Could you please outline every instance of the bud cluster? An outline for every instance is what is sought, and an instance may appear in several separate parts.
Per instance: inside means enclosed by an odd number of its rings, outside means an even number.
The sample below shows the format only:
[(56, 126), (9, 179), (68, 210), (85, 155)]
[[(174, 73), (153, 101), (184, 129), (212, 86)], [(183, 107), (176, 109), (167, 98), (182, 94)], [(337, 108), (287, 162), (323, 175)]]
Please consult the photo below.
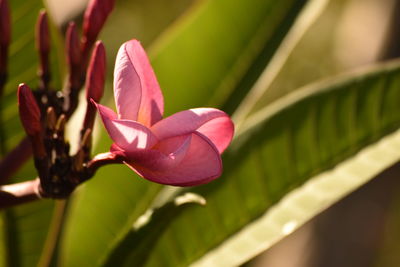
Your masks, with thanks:
[[(20, 84), (18, 88), (18, 99), (20, 118), (26, 133), (31, 142), (34, 160), (40, 179), (40, 192), (43, 197), (60, 198), (68, 197), (77, 185), (90, 178), (100, 164), (93, 164), (91, 157), (91, 135), (96, 114), (96, 110), (90, 99), (99, 101), (103, 94), (105, 80), (106, 58), (104, 45), (100, 41), (96, 42), (97, 37), (113, 7), (115, 0), (91, 0), (85, 13), (83, 24), (83, 37), (79, 37), (76, 24), (71, 21), (66, 32), (66, 57), (69, 73), (67, 85), (61, 91), (50, 87), (51, 75), (50, 60), (51, 42), (48, 19), (45, 11), (40, 12), (36, 27), (36, 46), (38, 51), (40, 62), (38, 74), (40, 80), (39, 87), (33, 91), (25, 84)], [(75, 155), (70, 155), (70, 146), (64, 135), (66, 123), (77, 107), (79, 90), (85, 85), (86, 89), (87, 108), (81, 131), (79, 149)], [(7, 55), (10, 42), (10, 15), (7, 0), (0, 0), (0, 93), (7, 75)]]

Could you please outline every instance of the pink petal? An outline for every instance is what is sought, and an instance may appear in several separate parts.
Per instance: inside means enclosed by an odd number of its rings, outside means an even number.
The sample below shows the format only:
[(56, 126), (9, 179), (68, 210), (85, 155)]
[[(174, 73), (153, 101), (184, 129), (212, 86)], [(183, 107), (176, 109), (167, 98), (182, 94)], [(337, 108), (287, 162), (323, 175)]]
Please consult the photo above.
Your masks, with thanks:
[[(188, 135), (182, 140), (182, 136), (164, 140), (155, 146), (161, 150), (151, 150), (152, 152), (145, 151), (150, 154), (145, 157), (142, 155), (136, 155), (137, 159), (142, 159), (139, 161), (132, 159), (125, 163), (142, 177), (157, 183), (179, 186), (191, 186), (206, 183), (220, 176), (222, 172), (222, 162), (218, 150), (209, 140), (200, 133), (195, 132)], [(169, 149), (162, 151), (167, 148), (171, 149), (181, 141), (181, 144), (174, 153), (167, 154)]]
[(163, 97), (155, 75), (145, 51), (137, 40), (132, 40), (123, 44), (120, 48), (117, 56), (114, 73), (114, 92), (119, 118), (126, 119), (135, 120), (148, 127), (161, 120), (163, 112)]
[(233, 123), (227, 114), (217, 109), (209, 108), (198, 108), (179, 112), (160, 121), (151, 127), (152, 132), (156, 135), (159, 140), (161, 140), (175, 136), (187, 134), (196, 131), (201, 133), (211, 140), (221, 154), (226, 149), (233, 137), (234, 127)]
[(117, 119), (117, 116), (114, 111), (107, 107), (97, 103), (92, 99), (91, 98), (91, 103), (93, 103), (95, 105), (99, 112), (101, 116), (101, 118), (106, 117), (111, 120)]
[(126, 151), (134, 151), (140, 149), (148, 149), (155, 145), (157, 141), (156, 137), (152, 133), (148, 128), (137, 122), (128, 120), (121, 120), (115, 119), (116, 115), (113, 111), (106, 107), (99, 104), (96, 104), (105, 127), (108, 133), (114, 142), (121, 148)]
[[(123, 152), (125, 157), (128, 162), (131, 162), (135, 165), (139, 165), (142, 167), (156, 171), (162, 171), (170, 169), (181, 163), (185, 156), (188, 149), (189, 149), (191, 142), (191, 134), (184, 136), (180, 136), (171, 138), (158, 143), (153, 149), (139, 150), (128, 152)], [(119, 153), (119, 148), (114, 145), (112, 148), (113, 153)]]

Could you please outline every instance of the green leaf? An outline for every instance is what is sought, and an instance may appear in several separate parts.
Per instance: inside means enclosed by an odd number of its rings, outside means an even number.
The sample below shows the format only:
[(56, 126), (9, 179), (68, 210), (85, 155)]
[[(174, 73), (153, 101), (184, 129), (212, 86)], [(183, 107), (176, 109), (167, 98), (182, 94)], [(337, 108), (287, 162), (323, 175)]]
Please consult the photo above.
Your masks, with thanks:
[(296, 18), (306, 1), (285, 0), (281, 1), (263, 0), (241, 1), (216, 0), (214, 1), (204, 1), (189, 13), (157, 42), (152, 48), (152, 63), (164, 94), (167, 114), (194, 107), (208, 105), (216, 106), (225, 105), (231, 112), (250, 88), (269, 61)]
[(59, 263), (63, 266), (97, 266), (102, 256), (109, 251), (116, 241), (120, 239), (122, 235), (128, 233), (132, 224), (147, 208), (159, 190), (160, 185), (152, 184), (139, 178), (129, 169), (125, 166), (111, 166), (106, 168), (102, 168), (96, 176), (80, 188), (72, 200), (71, 207), (64, 232)]
[[(286, 0), (277, 2), (270, 0), (236, 1), (219, 0), (200, 2), (169, 30), (152, 49), (152, 62), (163, 90), (166, 106), (166, 114), (194, 106), (203, 106), (214, 101), (222, 104), (238, 82), (242, 80), (254, 65), (256, 58), (266, 64), (303, 5), (305, 1)], [(83, 266), (100, 264), (100, 259), (111, 253), (113, 248), (129, 231), (133, 222), (147, 210), (162, 187), (137, 178), (135, 174), (125, 166), (113, 166), (102, 169), (97, 176), (82, 187), (75, 195), (68, 217), (61, 248), (60, 263), (66, 266)], [(100, 147), (108, 150), (110, 141), (107, 135), (103, 135)], [(110, 21), (109, 27), (122, 27), (115, 25)], [(102, 35), (106, 42), (108, 36)]]
[[(206, 203), (205, 199), (198, 195), (190, 193), (187, 193), (176, 197), (162, 206), (153, 210), (148, 210), (148, 212), (139, 218), (130, 231), (112, 252), (104, 266), (142, 266), (147, 261), (147, 257), (151, 254), (151, 250), (158, 240), (158, 237), (164, 230), (178, 213), (183, 211), (183, 208), (189, 204), (194, 204), (205, 205)], [(135, 253), (132, 253), (133, 249), (131, 244), (134, 244), (134, 249)]]
[(24, 205), (2, 212), (2, 216), (1, 220), (3, 225), (2, 244), (5, 248), (4, 253), (2, 256), (2, 262), (0, 266), (31, 266), (38, 263), (40, 258), (47, 235), (50, 224), (50, 219), (52, 214), (53, 202), (49, 200), (44, 200)]
[[(228, 108), (233, 106), (230, 102), (239, 103), (239, 105), (235, 104), (237, 107), (232, 115), (236, 128), (239, 128), (250, 112), (256, 105), (260, 106), (260, 98), (268, 92), (271, 92), (271, 89), (277, 82), (278, 77), (282, 76), (282, 72), (294, 64), (288, 61), (299, 49), (299, 44), (307, 38), (306, 34), (313, 31), (313, 27), (320, 22), (325, 10), (333, 9), (329, 6), (328, 8), (328, 3), (333, 3), (328, 0), (312, 0), (308, 1), (296, 20), (293, 26), (287, 34), (273, 56), (265, 69), (259, 74), (249, 90), (246, 91), (247, 95), (240, 91), (233, 94), (227, 102), (228, 102), (224, 107)], [(291, 76), (292, 73), (289, 70), (289, 76), (285, 76), (284, 80)], [(283, 91), (280, 89), (280, 95), (283, 95)], [(267, 104), (264, 102), (261, 108)], [(297, 89), (299, 86), (292, 89)]]
[[(224, 156), (224, 175), (215, 182), (190, 190), (205, 197), (208, 203), (205, 208), (190, 207), (178, 215), (161, 237), (152, 252), (146, 266), (186, 266), (203, 257), (198, 263), (202, 265), (237, 265), (246, 261), (251, 256), (260, 251), (260, 244), (264, 243), (264, 249), (317, 213), (400, 159), (399, 148), (400, 133), (388, 135), (400, 127), (400, 107), (397, 102), (400, 97), (400, 61), (393, 61), (370, 69), (315, 84), (297, 91), (279, 100), (253, 116), (246, 127), (240, 132)], [(245, 236), (235, 236), (240, 230), (261, 218), (268, 223), (258, 225), (258, 237), (248, 241)], [(380, 142), (364, 151), (353, 160), (349, 159), (366, 146), (376, 142), (385, 136), (389, 136)], [(223, 242), (230, 237), (240, 239), (228, 249)], [(276, 205), (282, 198), (291, 192), (293, 197)], [(310, 183), (298, 190), (293, 190), (310, 180)], [(336, 170), (321, 174), (339, 164)], [(310, 178), (316, 175), (320, 176), (313, 182)], [(226, 253), (235, 251), (234, 255)]]

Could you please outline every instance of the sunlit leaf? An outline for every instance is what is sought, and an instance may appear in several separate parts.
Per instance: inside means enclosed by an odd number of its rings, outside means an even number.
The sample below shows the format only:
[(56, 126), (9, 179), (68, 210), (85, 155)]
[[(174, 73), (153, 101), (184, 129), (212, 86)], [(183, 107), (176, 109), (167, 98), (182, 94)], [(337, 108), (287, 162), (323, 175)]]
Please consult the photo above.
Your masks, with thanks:
[[(156, 243), (160, 234), (167, 228), (169, 224), (180, 211), (181, 213), (188, 204), (206, 205), (205, 199), (198, 195), (190, 193), (187, 193), (176, 197), (165, 204), (158, 208), (152, 209), (147, 212), (137, 220), (123, 240), (117, 247), (113, 249), (112, 254), (107, 259), (104, 266), (139, 266), (143, 265), (151, 254), (152, 248)], [(135, 244), (133, 249), (131, 244)]]
[(166, 102), (166, 110), (168, 114), (184, 109), (207, 105), (217, 106), (224, 105), (232, 112), (262, 71), (269, 61), (301, 10), (307, 1), (297, 1), (291, 0), (277, 1), (263, 0), (241, 1), (218, 0), (214, 1), (203, 1), (172, 29), (166, 32), (152, 48), (152, 62), (162, 88)]
[[(255, 252), (260, 252), (260, 244), (271, 244), (300, 225), (306, 220), (336, 201), (400, 159), (397, 147), (399, 143), (399, 134), (388, 135), (400, 127), (400, 108), (398, 101), (400, 94), (400, 61), (394, 61), (336, 79), (315, 84), (299, 90), (283, 98), (256, 114), (243, 129), (224, 156), (225, 172), (220, 179), (208, 185), (191, 189), (206, 198), (208, 205), (204, 208), (191, 207), (179, 214), (164, 233), (155, 247), (146, 266), (185, 266), (203, 257), (208, 257), (198, 263), (210, 264), (209, 257), (212, 249), (222, 244), (215, 257), (210, 256), (215, 265), (238, 264), (246, 261)], [(236, 234), (246, 226), (262, 217), (267, 223), (258, 229), (259, 239), (253, 239), (246, 244), (245, 249), (240, 247), (246, 237), (241, 236), (234, 246), (234, 254), (228, 254), (223, 242)], [(366, 146), (376, 142), (387, 135), (389, 140), (376, 145), (376, 152), (372, 151), (368, 148), (353, 161), (346, 161)], [(300, 192), (292, 191), (318, 174), (318, 179), (310, 182), (312, 189), (306, 185)], [(296, 196), (273, 208), (288, 193)], [(325, 174), (320, 174), (340, 163), (339, 168)]]

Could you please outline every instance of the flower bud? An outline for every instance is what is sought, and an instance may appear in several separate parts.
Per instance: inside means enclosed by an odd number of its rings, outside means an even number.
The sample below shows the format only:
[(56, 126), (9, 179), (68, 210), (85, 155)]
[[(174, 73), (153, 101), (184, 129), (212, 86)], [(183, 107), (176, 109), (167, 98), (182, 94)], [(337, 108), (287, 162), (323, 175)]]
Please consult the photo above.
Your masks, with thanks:
[(108, 16), (111, 12), (114, 6), (115, 0), (90, 0), (90, 1), (84, 15), (83, 28), (83, 33), (84, 43), (92, 44), (94, 43)]
[(70, 22), (67, 29), (66, 36), (66, 43), (67, 61), (70, 67), (79, 65), (81, 61), (81, 55), (79, 39), (78, 33), (76, 28), (76, 24), (74, 22)]
[(20, 119), (23, 126), (26, 132), (30, 136), (32, 136), (40, 134), (41, 130), (40, 114), (40, 110), (37, 104), (36, 100), (28, 86), (24, 84), (20, 84), (18, 88), (18, 100)]
[(36, 45), (41, 55), (44, 54), (48, 54), (50, 51), (50, 45), (49, 28), (47, 16), (47, 14), (45, 10), (41, 10), (39, 14), (39, 15), (36, 26)]
[(9, 9), (7, 0), (0, 0), (0, 97), (2, 94), (2, 88), (6, 81), (7, 71), (8, 48), (10, 43), (11, 35), (10, 11)]
[(10, 16), (10, 12), (7, 0), (0, 0), (0, 46), (8, 46), (10, 42), (11, 36), (11, 29)]
[(50, 78), (49, 54), (50, 52), (50, 42), (49, 29), (47, 15), (45, 10), (41, 10), (39, 14), (38, 20), (36, 26), (36, 45), (39, 53), (40, 59), (40, 65), (39, 74), (42, 81), (41, 88), (47, 89)]
[(106, 57), (104, 45), (101, 41), (97, 41), (95, 46), (94, 50), (93, 50), (88, 69), (86, 79), (86, 96), (88, 103), (91, 98), (98, 103), (103, 95), (104, 87), (106, 72)]

